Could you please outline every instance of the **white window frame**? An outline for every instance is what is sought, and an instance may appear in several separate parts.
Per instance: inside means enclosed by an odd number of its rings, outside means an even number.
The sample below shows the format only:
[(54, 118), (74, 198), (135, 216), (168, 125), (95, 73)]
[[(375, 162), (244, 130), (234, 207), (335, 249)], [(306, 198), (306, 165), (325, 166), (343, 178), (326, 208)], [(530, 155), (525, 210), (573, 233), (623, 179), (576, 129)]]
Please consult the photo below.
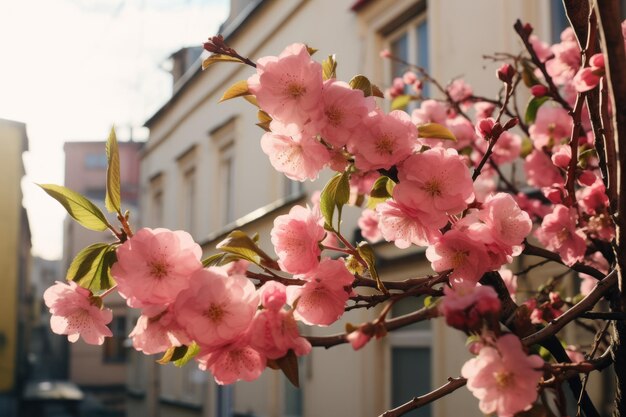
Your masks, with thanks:
[(184, 230), (188, 232), (193, 236), (196, 233), (198, 208), (198, 188), (197, 179), (198, 175), (197, 162), (197, 146), (194, 145), (177, 158), (178, 164), (180, 181), (179, 196), (179, 226)]

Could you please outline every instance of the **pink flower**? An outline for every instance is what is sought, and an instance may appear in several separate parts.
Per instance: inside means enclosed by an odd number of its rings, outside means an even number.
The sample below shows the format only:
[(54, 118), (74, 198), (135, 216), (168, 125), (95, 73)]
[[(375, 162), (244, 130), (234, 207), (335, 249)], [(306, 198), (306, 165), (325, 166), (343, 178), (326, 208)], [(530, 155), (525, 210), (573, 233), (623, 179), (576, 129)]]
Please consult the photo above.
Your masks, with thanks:
[(506, 286), (513, 301), (517, 300), (516, 299), (517, 285), (517, 275), (514, 275), (512, 271), (504, 267), (500, 267), (502, 268), (498, 271)]
[(278, 359), (286, 355), (290, 349), (298, 356), (302, 356), (308, 354), (312, 348), (310, 343), (304, 338), (300, 336), (297, 323), (294, 317), (293, 311), (264, 309), (258, 312), (253, 321), (249, 329), (250, 339), (250, 345), (263, 355), (270, 359)]
[(112, 311), (107, 308), (102, 309), (98, 298), (93, 298), (90, 291), (79, 286), (71, 280), (67, 284), (57, 281), (54, 285), (47, 289), (43, 295), (46, 306), (50, 309), (51, 316), (50, 323), (52, 331), (56, 334), (68, 336), (68, 340), (74, 344), (81, 336), (87, 344), (98, 345), (103, 344), (105, 337), (111, 337), (112, 333), (106, 325), (112, 321)]
[(194, 242), (190, 234), (184, 231), (171, 231), (167, 229), (156, 229), (142, 228), (116, 250), (118, 262), (113, 265), (111, 272), (117, 283), (119, 292), (131, 307), (139, 307), (147, 305), (159, 305), (172, 303), (178, 294), (189, 286), (190, 276), (202, 267), (201, 261), (202, 251), (199, 245)]
[(417, 77), (415, 73), (411, 71), (408, 71), (404, 73), (402, 78), (405, 84), (410, 85), (414, 84), (417, 80)]
[(461, 213), (474, 198), (473, 185), (470, 173), (462, 157), (453, 149), (444, 149), (437, 147), (409, 157), (398, 169), (399, 184), (394, 188), (394, 198), (405, 206), (427, 212), (437, 216), (445, 216), (445, 213), (454, 214)]
[(349, 138), (351, 133), (362, 121), (375, 106), (373, 99), (369, 98), (365, 98), (362, 91), (358, 89), (353, 89), (345, 82), (336, 81), (333, 79), (324, 82), (320, 106), (322, 106), (321, 117), (318, 122), (322, 127), (320, 132), (324, 140), (336, 147), (340, 147), (344, 146)]
[(541, 84), (536, 84), (531, 87), (531, 94), (535, 97), (542, 97), (548, 94), (549, 91), (547, 87)]
[(320, 64), (312, 60), (304, 44), (294, 44), (289, 46), (277, 57), (269, 56), (257, 60), (257, 73), (248, 79), (249, 90), (255, 95), (260, 106), (264, 110), (274, 119), (287, 124), (294, 124), (303, 127), (319, 109), (319, 105), (322, 92), (322, 70)]
[(552, 146), (560, 144), (569, 139), (572, 131), (572, 120), (566, 110), (561, 107), (548, 105), (544, 105), (539, 108), (535, 122), (529, 129), (530, 136), (536, 149), (540, 150), (544, 147), (552, 148)]
[[(493, 240), (501, 247), (512, 247), (520, 245), (532, 230), (532, 222), (529, 215), (525, 211), (521, 210), (514, 198), (510, 194), (504, 193), (497, 193), (487, 198), (482, 207), (478, 215), (481, 221), (489, 228)], [(515, 255), (519, 254), (520, 249), (513, 251)]]
[(285, 127), (276, 122), (272, 122), (271, 127), (273, 131), (265, 133), (261, 139), (261, 147), (264, 153), (268, 155), (272, 166), (278, 171), (285, 174), (290, 179), (298, 181), (313, 180), (317, 179), (319, 173), (329, 162), (331, 157), (328, 149), (312, 136), (305, 132), (294, 133)]
[(279, 258), (279, 264), (284, 271), (294, 274), (310, 272), (319, 264), (319, 257), (321, 253), (319, 242), (325, 237), (325, 231), (320, 224), (320, 214), (301, 206), (294, 206), (287, 215), (278, 216), (274, 221), (274, 226), (271, 231), (271, 241)]
[(376, 109), (363, 119), (362, 126), (354, 131), (348, 143), (348, 150), (355, 155), (357, 168), (365, 171), (381, 169), (388, 169), (406, 159), (413, 152), (417, 136), (417, 129), (405, 112), (399, 110), (393, 111), (387, 115)]
[(542, 41), (535, 35), (530, 35), (529, 40), (534, 50), (541, 62), (545, 62), (547, 58), (553, 54), (550, 50), (550, 46), (546, 43)]
[(452, 287), (444, 287), (444, 295), (440, 307), (441, 313), (445, 316), (447, 324), (452, 327), (466, 331), (480, 330), (484, 319), (490, 316), (495, 317), (500, 313), (501, 304), (495, 291), (492, 287), (479, 285), (468, 281), (464, 281)]
[(477, 283), (485, 272), (488, 270), (488, 265), (485, 261), (487, 257), (486, 248), (479, 242), (474, 241), (466, 234), (457, 230), (450, 230), (443, 235), (434, 245), (429, 246), (426, 252), (426, 257), (431, 263), (433, 270), (437, 272), (442, 272), (448, 270), (453, 270), (450, 275), (451, 283), (456, 284), (460, 282), (466, 282)]
[(570, 82), (581, 65), (581, 57), (580, 50), (572, 29), (569, 26), (561, 35), (561, 42), (551, 46), (551, 51), (554, 55), (554, 58), (546, 61), (546, 68), (548, 73), (557, 85), (561, 85)]
[[(522, 140), (519, 135), (504, 131), (500, 135), (495, 145), (492, 150), (493, 152), (491, 158), (497, 165), (502, 165), (514, 161), (519, 157), (521, 150)], [(487, 150), (489, 143), (486, 141), (479, 141), (477, 144), (477, 148), (481, 150), (484, 154)]]
[(358, 220), (358, 225), (361, 230), (362, 236), (371, 242), (376, 242), (382, 239), (382, 234), (378, 226), (379, 222), (379, 218), (375, 211), (370, 209), (363, 210), (359, 219)]
[(567, 145), (563, 145), (558, 145), (553, 148), (553, 152), (551, 158), (554, 165), (558, 167), (566, 170), (568, 166), (571, 159), (571, 148)]
[(441, 102), (430, 99), (421, 102), (420, 107), (412, 112), (411, 117), (412, 122), (418, 126), (423, 124), (430, 123), (445, 124), (447, 116), (447, 111), (445, 105)]
[(496, 74), (499, 80), (503, 81), (505, 83), (509, 84), (511, 83), (513, 78), (516, 73), (515, 69), (509, 64), (505, 63), (500, 66), (496, 72)]
[(580, 69), (576, 74), (573, 80), (573, 84), (577, 92), (585, 92), (591, 90), (596, 87), (599, 83), (603, 74), (603, 72), (598, 75), (598, 71), (590, 67), (586, 67)]
[(476, 119), (482, 119), (492, 117), (493, 113), (495, 110), (495, 104), (487, 102), (482, 101), (480, 102), (476, 102), (474, 105)]
[(379, 222), (378, 227), (382, 234), (383, 238), (387, 241), (393, 242), (399, 249), (406, 249), (412, 244), (420, 246), (426, 246), (431, 242), (435, 242), (438, 237), (441, 236), (440, 228), (444, 226), (448, 221), (445, 216), (433, 218), (430, 214), (417, 209), (413, 209), (406, 206), (393, 200), (388, 200), (387, 202), (378, 204), (376, 210), (379, 215)]
[(492, 131), (495, 124), (495, 119), (490, 117), (489, 118), (485, 118), (478, 120), (475, 128), (478, 135), (482, 138), (489, 140), (492, 136)]
[(444, 141), (437, 139), (420, 139), (421, 142), (429, 146), (434, 146), (453, 147), (456, 149), (461, 149), (465, 147), (470, 146), (475, 142), (477, 138), (474, 127), (471, 122), (461, 116), (456, 116), (446, 120), (446, 125), (451, 132), (453, 133), (457, 140), (456, 142), (445, 140)]
[(231, 384), (239, 380), (252, 381), (258, 378), (266, 367), (266, 358), (248, 344), (246, 339), (241, 339), (229, 344), (218, 347), (205, 353), (201, 351), (200, 355), (196, 359), (199, 364), (199, 368), (203, 370), (209, 370), (213, 375), (216, 382), (221, 385), (226, 385)]
[(566, 353), (569, 358), (573, 363), (584, 362), (585, 358), (584, 354), (579, 351), (577, 347), (572, 345), (568, 345), (565, 349)]
[(350, 287), (354, 279), (353, 275), (347, 270), (343, 261), (339, 260), (324, 259), (320, 262), (319, 267), (315, 270), (303, 275), (296, 275), (295, 278), (307, 280), (308, 282), (302, 286), (287, 286), (288, 303), (294, 307), (294, 317), (306, 324), (312, 325), (327, 326), (338, 320), (344, 313), (345, 304), (349, 297), (350, 289), (345, 287)]
[(208, 268), (197, 271), (192, 277), (190, 287), (179, 294), (174, 307), (175, 314), (178, 322), (185, 330), (189, 337), (194, 340), (202, 347), (214, 347), (228, 343), (242, 337), (252, 320), (257, 309), (258, 303), (258, 296), (251, 281), (244, 277), (237, 275), (228, 276), (219, 268)]
[(576, 228), (577, 215), (574, 208), (571, 209), (562, 205), (555, 205), (553, 212), (545, 216), (541, 225), (536, 234), (538, 238), (547, 249), (557, 251), (566, 265), (570, 266), (583, 260), (586, 249), (585, 234)]
[(590, 186), (582, 188), (577, 194), (578, 202), (585, 213), (592, 215), (600, 214), (605, 212), (609, 204), (608, 196), (606, 194), (606, 190), (604, 184), (600, 178), (596, 178), (595, 182)]
[(472, 94), (473, 94), (473, 90), (471, 86), (461, 79), (456, 79), (447, 86), (447, 90), (451, 98), (456, 102), (461, 103), (469, 99)]
[(537, 384), (542, 375), (543, 360), (537, 355), (526, 356), (520, 341), (514, 334), (507, 334), (497, 339), (494, 346), (486, 346), (481, 349), (477, 357), (466, 362), (461, 371), (463, 377), (468, 379), (467, 386), (474, 396), (480, 400), (479, 405), (480, 410), (486, 414), (496, 413), (500, 417), (511, 417), (518, 412), (529, 409), (537, 397)]
[(524, 166), (524, 170), (526, 174), (528, 184), (537, 187), (549, 187), (555, 184), (563, 184), (564, 180), (559, 170), (555, 167), (550, 159), (543, 151), (537, 150), (533, 150), (525, 159)]
[(363, 347), (370, 341), (372, 336), (364, 333), (362, 329), (358, 329), (349, 333), (346, 338), (351, 345), (354, 350), (359, 350)]
[(129, 336), (132, 340), (135, 349), (149, 355), (164, 352), (171, 347), (176, 346), (188, 345), (192, 342), (177, 322), (174, 314), (171, 308), (162, 309), (157, 307), (144, 312), (137, 321), (136, 325)]

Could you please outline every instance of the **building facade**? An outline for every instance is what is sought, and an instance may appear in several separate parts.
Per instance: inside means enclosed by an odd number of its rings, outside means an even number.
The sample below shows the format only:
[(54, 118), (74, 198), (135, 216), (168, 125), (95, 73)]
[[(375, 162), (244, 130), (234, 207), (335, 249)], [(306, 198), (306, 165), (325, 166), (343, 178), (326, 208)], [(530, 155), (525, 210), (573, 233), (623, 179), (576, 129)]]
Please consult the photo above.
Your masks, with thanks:
[[(491, 0), (358, 0), (232, 0), (231, 14), (220, 30), (227, 42), (243, 56), (253, 58), (279, 54), (287, 45), (299, 41), (318, 49), (319, 60), (334, 52), (338, 59), (338, 79), (349, 80), (353, 75), (364, 74), (382, 88), (404, 69), (379, 58), (382, 48), (428, 69), (436, 79), (446, 81), (462, 75), (480, 94), (493, 95), (499, 86), (494, 80), (495, 65), (483, 62), (481, 56), (498, 51), (517, 51), (520, 47), (511, 27), (516, 18), (532, 22), (539, 36), (549, 41), (552, 27), (552, 3), (538, 0), (511, 2)], [(227, 87), (253, 74), (251, 69), (243, 65), (224, 63), (211, 66), (206, 72), (199, 71), (200, 60), (176, 82), (172, 97), (146, 124), (151, 133), (142, 155), (140, 205), (143, 226), (188, 230), (208, 254), (231, 231), (238, 228), (250, 234), (259, 233), (261, 246), (271, 252), (269, 235), (274, 217), (287, 213), (293, 204), (306, 204), (314, 192), (321, 189), (330, 176), (327, 171), (314, 183), (295, 184), (274, 170), (258, 144), (263, 131), (257, 127), (257, 109), (242, 99), (217, 103)], [(349, 345), (338, 346), (328, 350), (318, 349), (300, 360), (300, 390), (293, 389), (281, 374), (267, 369), (258, 381), (219, 388), (210, 377), (190, 364), (183, 369), (154, 365), (154, 359), (133, 352), (129, 372), (129, 411), (131, 415), (160, 416), (261, 416), (265, 417), (374, 416), (444, 383), (449, 376), (457, 376), (469, 355), (461, 348), (466, 336), (435, 321), (397, 331), (355, 353)], [(400, 280), (428, 273), (431, 267), (420, 250), (399, 253), (392, 245), (381, 243), (375, 246), (383, 278)], [(445, 399), (408, 415), (415, 416), (480, 416), (475, 400), (467, 390), (459, 390)], [(304, 335), (332, 334), (342, 330), (346, 321), (356, 324), (372, 319), (379, 310), (352, 311), (330, 328), (303, 328)], [(354, 229), (359, 210), (347, 206), (343, 230)], [(416, 306), (399, 304), (392, 314), (403, 314)]]
[(25, 124), (0, 118), (0, 219), (0, 235), (0, 268), (2, 272), (0, 299), (0, 415), (13, 417), (17, 415), (18, 399), (28, 374), (28, 365), (26, 353), (28, 351), (30, 330), (32, 322), (32, 297), (29, 278), (31, 238), (27, 215), (22, 203), (21, 179), (25, 174), (22, 156), (28, 149), (28, 139)]

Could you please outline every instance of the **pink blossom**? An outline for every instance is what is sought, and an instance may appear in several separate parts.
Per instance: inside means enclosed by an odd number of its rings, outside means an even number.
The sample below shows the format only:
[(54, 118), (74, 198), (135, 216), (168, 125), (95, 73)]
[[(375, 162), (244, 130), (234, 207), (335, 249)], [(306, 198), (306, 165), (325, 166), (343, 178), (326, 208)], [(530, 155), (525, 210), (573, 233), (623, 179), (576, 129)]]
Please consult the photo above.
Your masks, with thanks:
[(535, 35), (530, 35), (529, 40), (534, 50), (541, 62), (545, 62), (547, 58), (553, 54), (550, 50), (550, 46), (546, 43), (542, 41)]
[(308, 354), (311, 350), (311, 344), (299, 334), (297, 323), (294, 317), (293, 311), (264, 309), (258, 312), (253, 321), (249, 330), (251, 347), (270, 359), (278, 359), (286, 355), (290, 349), (298, 356), (302, 356)]
[(565, 349), (566, 353), (569, 358), (573, 363), (584, 362), (585, 360), (585, 355), (579, 351), (577, 347), (572, 345), (568, 345)]
[(249, 329), (250, 343), (253, 348), (271, 360), (284, 357), (291, 348), (298, 357), (310, 353), (311, 345), (307, 340), (300, 336), (297, 324), (293, 315), (293, 311), (287, 311), (283, 309), (287, 300), (286, 287), (278, 282), (270, 281), (263, 285), (261, 289), (261, 303), (264, 309), (258, 311)]
[[(264, 153), (268, 155), (272, 165), (276, 170), (285, 174), (288, 178), (298, 181), (313, 180), (317, 179), (319, 172), (330, 162), (330, 154), (326, 147), (315, 138), (306, 132), (301, 132), (293, 134), (293, 132), (288, 132), (286, 127), (272, 121), (271, 127), (274, 131), (265, 133), (261, 139), (261, 147)], [(287, 134), (292, 133), (293, 136)]]
[(451, 98), (456, 102), (461, 103), (469, 99), (473, 92), (473, 88), (462, 79), (456, 79), (447, 86), (447, 90)]
[(569, 26), (561, 35), (561, 42), (551, 46), (551, 51), (554, 55), (554, 58), (547, 61), (546, 66), (547, 71), (557, 85), (561, 85), (570, 82), (581, 65), (581, 57), (580, 50), (572, 29)]
[[(519, 157), (521, 150), (522, 140), (520, 136), (516, 134), (505, 131), (500, 134), (500, 135), (495, 145), (492, 150), (493, 152), (491, 158), (496, 165), (501, 165), (515, 161)], [(477, 148), (481, 150), (484, 154), (487, 150), (489, 143), (486, 141), (479, 141), (477, 144)]]
[(524, 166), (524, 170), (526, 174), (528, 184), (537, 187), (549, 187), (555, 184), (563, 184), (564, 180), (559, 170), (553, 164), (549, 157), (542, 151), (534, 149), (525, 159)]
[[(504, 193), (498, 193), (486, 199), (478, 216), (481, 220), (489, 228), (494, 241), (501, 246), (516, 246), (520, 245), (530, 232), (532, 228), (532, 222), (529, 215), (519, 207), (515, 200), (510, 194)], [(513, 252), (517, 255), (520, 249)]]
[(378, 226), (379, 222), (379, 218), (375, 211), (370, 209), (363, 210), (359, 219), (358, 220), (358, 225), (361, 230), (362, 236), (371, 242), (376, 242), (382, 239), (382, 234)]
[(320, 106), (322, 107), (320, 114), (321, 118), (317, 121), (322, 127), (320, 132), (324, 140), (336, 147), (340, 147), (344, 146), (349, 138), (352, 131), (368, 115), (369, 111), (374, 109), (375, 104), (372, 98), (365, 98), (362, 91), (358, 89), (353, 89), (346, 83), (332, 79), (324, 82)]
[(551, 212), (551, 208), (549, 206), (545, 205), (538, 199), (530, 198), (525, 194), (521, 192), (514, 196), (516, 201), (520, 208), (526, 212), (533, 218), (543, 218), (547, 214)]
[(408, 71), (404, 73), (402, 78), (405, 84), (410, 85), (416, 82), (417, 80), (417, 76), (414, 72), (410, 71)]
[(580, 230), (576, 228), (577, 216), (575, 210), (561, 205), (555, 205), (553, 212), (545, 216), (541, 225), (536, 234), (538, 238), (547, 249), (557, 251), (566, 265), (570, 266), (583, 260), (586, 249), (585, 234)]
[(592, 215), (600, 214), (605, 212), (609, 204), (608, 196), (606, 194), (606, 190), (603, 181), (596, 177), (595, 182), (590, 186), (582, 188), (577, 194), (578, 203), (585, 212), (586, 213)]
[(125, 298), (131, 307), (140, 307), (146, 305), (155, 305), (168, 304), (174, 301), (179, 292), (189, 287), (190, 276), (202, 267), (201, 261), (202, 251), (199, 245), (194, 242), (190, 234), (184, 231), (171, 231), (167, 229), (156, 229), (142, 228), (116, 250), (117, 261), (110, 270), (117, 283), (119, 293)]
[(318, 265), (321, 252), (318, 244), (325, 237), (325, 232), (320, 223), (320, 214), (301, 206), (294, 206), (287, 215), (278, 216), (274, 221), (274, 226), (271, 231), (271, 241), (279, 258), (279, 264), (284, 271), (294, 274), (310, 272)]
[(346, 338), (351, 345), (354, 350), (359, 350), (367, 344), (371, 339), (371, 335), (364, 333), (360, 328), (349, 333)]
[(392, 55), (389, 49), (384, 49), (380, 51), (379, 56), (382, 58), (388, 58), (392, 56)]
[(495, 104), (487, 102), (482, 101), (480, 102), (476, 102), (474, 105), (476, 119), (482, 119), (492, 117), (493, 113), (495, 110)]
[(428, 213), (422, 211), (418, 209), (413, 209), (393, 200), (388, 201), (377, 205), (376, 210), (379, 215), (379, 222), (378, 226), (385, 241), (392, 241), (399, 249), (406, 249), (412, 244), (420, 246), (427, 246), (430, 242), (434, 242), (442, 233), (438, 230), (443, 227), (448, 221), (445, 216), (434, 217)]
[(171, 347), (176, 346), (188, 345), (192, 342), (177, 322), (172, 308), (160, 308), (156, 307), (144, 312), (139, 318), (134, 328), (128, 337), (132, 339), (134, 349), (149, 355), (164, 352)]
[(71, 280), (67, 284), (57, 281), (54, 285), (48, 288), (43, 295), (45, 303), (51, 314), (50, 325), (53, 332), (60, 335), (67, 335), (70, 342), (75, 343), (81, 336), (87, 344), (98, 345), (103, 344), (105, 337), (111, 337), (112, 333), (106, 325), (112, 321), (112, 310), (100, 307), (99, 299), (93, 298), (90, 291), (79, 286)]
[(258, 378), (266, 367), (266, 358), (248, 344), (246, 339), (241, 339), (229, 344), (224, 345), (211, 350), (205, 353), (202, 350), (196, 359), (199, 364), (199, 368), (203, 370), (209, 370), (213, 375), (216, 382), (221, 385), (231, 384), (239, 380), (252, 381)]
[[(609, 265), (608, 262), (601, 252), (597, 251), (591, 255), (585, 258), (584, 263), (593, 267), (602, 273), (607, 274), (609, 269)], [(580, 293), (584, 296), (588, 295), (598, 282), (598, 280), (592, 276), (580, 272), (579, 276), (582, 280), (580, 286)]]
[(462, 232), (457, 230), (450, 230), (443, 235), (434, 245), (429, 246), (426, 252), (426, 257), (431, 263), (433, 270), (437, 272), (442, 272), (448, 270), (453, 270), (450, 275), (451, 283), (466, 282), (477, 283), (485, 272), (489, 269), (485, 261), (487, 257), (485, 247), (479, 242), (473, 241), (469, 236)]
[(514, 275), (512, 271), (504, 267), (500, 267), (502, 268), (498, 271), (501, 277), (504, 282), (511, 297), (514, 301), (516, 300), (517, 284), (517, 275)]
[(452, 327), (463, 330), (479, 330), (482, 326), (483, 319), (489, 316), (497, 316), (501, 308), (501, 304), (495, 291), (492, 287), (488, 286), (476, 285), (476, 283), (468, 281), (463, 281), (452, 287), (444, 287), (444, 296), (440, 305), (441, 313), (445, 316), (447, 324)]
[(195, 340), (200, 346), (213, 347), (229, 343), (242, 336), (251, 322), (257, 309), (258, 303), (258, 296), (251, 281), (243, 276), (237, 275), (228, 276), (221, 269), (212, 267), (200, 270), (193, 274), (190, 287), (179, 294), (174, 307), (177, 320), (184, 329), (191, 339)]
[(553, 152), (551, 158), (554, 165), (558, 167), (566, 170), (568, 166), (571, 159), (571, 149), (569, 145), (563, 144), (565, 145), (558, 145), (553, 148)]
[(580, 69), (576, 74), (573, 79), (573, 84), (577, 92), (585, 92), (591, 90), (599, 85), (603, 73), (599, 75), (597, 71), (590, 67), (586, 67)]
[(566, 110), (561, 107), (548, 105), (544, 105), (539, 108), (535, 122), (529, 129), (530, 136), (536, 149), (540, 150), (544, 147), (550, 148), (563, 142), (569, 139), (572, 131), (572, 120)]
[(479, 405), (480, 410), (486, 414), (496, 413), (500, 417), (511, 417), (518, 412), (529, 409), (537, 397), (537, 384), (542, 375), (543, 360), (537, 355), (527, 356), (518, 337), (512, 334), (507, 334), (497, 339), (494, 346), (484, 346), (480, 351), (477, 357), (466, 362), (461, 371), (463, 377), (468, 379), (467, 386), (474, 396), (480, 400)]
[(358, 168), (365, 171), (381, 169), (388, 169), (404, 160), (411, 154), (416, 143), (417, 129), (405, 112), (399, 110), (393, 111), (387, 115), (379, 110), (372, 112), (365, 118), (359, 128), (354, 131), (348, 143), (348, 150), (355, 155), (355, 163)]
[(446, 120), (446, 125), (456, 138), (456, 142), (446, 140), (432, 139), (420, 139), (421, 142), (429, 146), (434, 146), (453, 147), (456, 149), (461, 149), (465, 147), (470, 146), (475, 142), (477, 138), (474, 127), (468, 120), (461, 116), (456, 116)]
[(330, 325), (339, 319), (344, 313), (345, 304), (349, 297), (350, 290), (345, 288), (351, 286), (354, 276), (347, 270), (343, 261), (339, 260), (323, 259), (317, 269), (306, 274), (294, 276), (298, 279), (303, 279), (308, 282), (302, 286), (287, 286), (288, 303), (294, 307), (294, 317), (306, 324), (324, 326)]
[(478, 135), (482, 138), (489, 140), (492, 136), (492, 131), (495, 124), (495, 119), (490, 117), (488, 118), (479, 119), (477, 123), (475, 128)]
[(361, 194), (368, 195), (377, 179), (381, 176), (377, 171), (372, 171), (370, 172), (361, 172), (355, 173), (350, 176), (350, 186), (356, 190), (356, 193)]
[(394, 198), (405, 206), (427, 212), (437, 216), (448, 214), (456, 214), (462, 212), (474, 198), (473, 185), (470, 173), (462, 157), (453, 149), (444, 149), (437, 147), (409, 157), (398, 169), (399, 184), (394, 188)]
[(278, 57), (268, 56), (257, 60), (257, 73), (248, 79), (248, 88), (256, 97), (260, 107), (268, 113), (274, 119), (289, 124), (293, 123), (301, 127), (308, 122), (319, 108), (320, 99), (322, 94), (322, 70), (320, 64), (312, 60), (304, 44), (294, 44), (287, 47)]
[(428, 123), (432, 123), (445, 124), (447, 116), (447, 111), (445, 105), (438, 101), (429, 99), (421, 102), (420, 107), (412, 112), (411, 119), (413, 123), (419, 126), (420, 125)]
[(511, 83), (513, 78), (516, 73), (516, 71), (510, 64), (506, 63), (505, 63), (500, 66), (496, 72), (497, 78), (505, 83), (509, 84)]

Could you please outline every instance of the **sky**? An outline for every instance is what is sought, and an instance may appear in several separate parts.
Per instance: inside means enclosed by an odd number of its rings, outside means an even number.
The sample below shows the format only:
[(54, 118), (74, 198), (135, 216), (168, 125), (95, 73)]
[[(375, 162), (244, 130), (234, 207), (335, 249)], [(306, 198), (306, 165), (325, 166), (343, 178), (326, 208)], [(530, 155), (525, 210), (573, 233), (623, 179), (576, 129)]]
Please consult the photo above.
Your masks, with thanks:
[(0, 117), (26, 123), (30, 150), (23, 156), (27, 174), (21, 183), (32, 234), (33, 255), (55, 260), (62, 256), (62, 226), (66, 211), (37, 187), (35, 183), (63, 184), (64, 163), (63, 144), (67, 141), (106, 140), (111, 124), (116, 126), (119, 140), (128, 140), (131, 125), (135, 139), (146, 139), (148, 132), (142, 125), (171, 96), (171, 78), (164, 68), (171, 53), (184, 46), (196, 46), (217, 32), (219, 25), (228, 15), (228, 0), (8, 0), (0, 2)]

